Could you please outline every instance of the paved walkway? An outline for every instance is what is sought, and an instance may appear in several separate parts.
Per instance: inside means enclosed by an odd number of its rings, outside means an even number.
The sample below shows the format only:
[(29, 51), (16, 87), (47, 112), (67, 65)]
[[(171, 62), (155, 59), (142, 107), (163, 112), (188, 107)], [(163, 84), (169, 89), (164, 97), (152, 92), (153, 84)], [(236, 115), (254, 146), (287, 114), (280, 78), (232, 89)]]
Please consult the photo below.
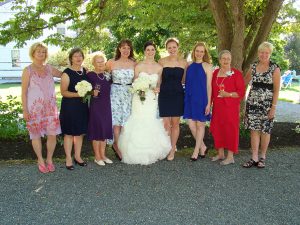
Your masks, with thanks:
[(276, 113), (276, 121), (281, 122), (300, 122), (300, 104), (290, 103), (291, 102), (278, 101)]
[(40, 224), (84, 225), (95, 224), (265, 224), (278, 224), (300, 224), (300, 166), (299, 161), (300, 153), (297, 149), (283, 150), (270, 150), (266, 169), (260, 169), (255, 168), (247, 169), (241, 168), (240, 164), (250, 157), (248, 151), (244, 151), (236, 157), (236, 164), (223, 167), (206, 159), (190, 162), (187, 158), (178, 157), (172, 162), (162, 161), (150, 166), (140, 166), (126, 165), (116, 161), (113, 165), (100, 167), (90, 162), (87, 168), (77, 168), (73, 171), (67, 171), (62, 164), (57, 164), (58, 168), (55, 173), (42, 175), (38, 172), (36, 166), (23, 164), (17, 165), (0, 164), (0, 182), (1, 186), (0, 199), (0, 224), (6, 225), (13, 224), (31, 225)]

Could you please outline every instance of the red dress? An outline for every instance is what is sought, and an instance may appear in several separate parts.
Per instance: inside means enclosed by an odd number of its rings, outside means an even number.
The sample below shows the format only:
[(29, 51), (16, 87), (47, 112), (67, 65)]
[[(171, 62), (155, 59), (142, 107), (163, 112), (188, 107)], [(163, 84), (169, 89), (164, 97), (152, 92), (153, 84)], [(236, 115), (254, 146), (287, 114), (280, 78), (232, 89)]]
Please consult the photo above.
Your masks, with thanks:
[[(222, 148), (226, 148), (234, 153), (238, 153), (239, 135), (239, 128), (240, 120), (239, 116), (240, 108), (240, 100), (244, 97), (245, 91), (245, 86), (242, 74), (241, 72), (233, 68), (232, 67), (233, 75), (225, 77), (217, 77), (219, 70), (219, 68), (213, 72), (212, 85), (212, 105), (213, 103), (212, 117), (210, 127), (214, 140), (215, 148), (217, 149)], [(239, 94), (239, 98), (226, 97), (217, 97), (219, 92), (219, 85), (224, 83), (224, 91), (229, 92), (235, 92)]]

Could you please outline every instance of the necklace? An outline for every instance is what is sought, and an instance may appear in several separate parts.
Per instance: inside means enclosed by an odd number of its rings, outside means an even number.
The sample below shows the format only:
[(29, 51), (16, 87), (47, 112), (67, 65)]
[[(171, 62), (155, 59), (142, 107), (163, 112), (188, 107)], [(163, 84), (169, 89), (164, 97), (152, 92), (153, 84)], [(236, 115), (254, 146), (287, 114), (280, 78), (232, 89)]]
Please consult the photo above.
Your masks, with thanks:
[(104, 80), (105, 77), (103, 76), (101, 79), (100, 74), (102, 73), (99, 74), (95, 72), (97, 77), (98, 77), (99, 80)]
[[(218, 76), (217, 76), (216, 80), (216, 84), (219, 88), (224, 85), (223, 84), (223, 83), (226, 77), (227, 76), (223, 77), (223, 78), (220, 84), (218, 84), (218, 80), (219, 76)], [(220, 74), (220, 70), (219, 73), (218, 75)]]
[(76, 72), (79, 76), (82, 76), (84, 71), (83, 70), (82, 66), (80, 69), (80, 71), (78, 71), (75, 69), (71, 67), (72, 70)]

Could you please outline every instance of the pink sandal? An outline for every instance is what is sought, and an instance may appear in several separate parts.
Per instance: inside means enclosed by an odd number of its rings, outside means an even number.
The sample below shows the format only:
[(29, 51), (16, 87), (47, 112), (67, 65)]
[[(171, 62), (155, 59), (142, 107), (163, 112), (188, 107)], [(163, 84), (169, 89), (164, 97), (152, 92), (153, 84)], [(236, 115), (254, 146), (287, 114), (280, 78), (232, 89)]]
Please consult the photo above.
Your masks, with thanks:
[(53, 163), (48, 163), (47, 166), (48, 171), (50, 172), (54, 172), (55, 171), (55, 167)]
[(48, 168), (44, 165), (39, 164), (38, 167), (39, 171), (42, 173), (48, 173), (49, 172)]

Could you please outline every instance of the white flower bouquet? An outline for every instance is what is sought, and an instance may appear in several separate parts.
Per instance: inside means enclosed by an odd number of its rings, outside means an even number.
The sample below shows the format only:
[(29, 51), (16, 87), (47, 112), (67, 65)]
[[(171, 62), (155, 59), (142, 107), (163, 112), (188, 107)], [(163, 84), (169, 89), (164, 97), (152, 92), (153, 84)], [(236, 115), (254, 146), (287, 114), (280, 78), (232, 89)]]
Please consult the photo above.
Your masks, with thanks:
[(92, 85), (87, 81), (83, 80), (79, 82), (78, 82), (75, 87), (75, 89), (80, 97), (82, 97), (84, 103), (87, 102), (88, 102), (88, 106), (89, 105), (91, 96), (92, 96)]
[(149, 76), (139, 76), (137, 79), (136, 78), (132, 84), (132, 93), (137, 93), (139, 95), (140, 99), (142, 102), (145, 101), (146, 97), (145, 92), (150, 89), (152, 81)]

